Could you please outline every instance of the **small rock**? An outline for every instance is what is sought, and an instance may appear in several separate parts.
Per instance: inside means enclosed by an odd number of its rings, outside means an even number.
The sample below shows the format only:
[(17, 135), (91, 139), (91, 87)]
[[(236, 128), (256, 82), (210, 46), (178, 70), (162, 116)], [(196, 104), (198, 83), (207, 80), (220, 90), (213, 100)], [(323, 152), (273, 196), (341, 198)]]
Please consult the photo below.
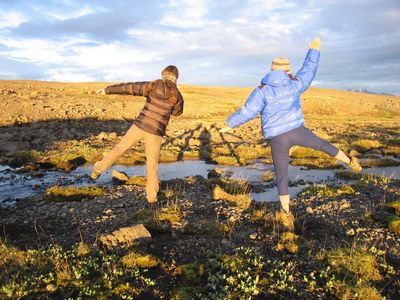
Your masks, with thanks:
[(249, 238), (250, 236), (250, 239), (254, 240), (257, 239), (257, 234), (250, 234)]
[(46, 286), (46, 290), (49, 292), (53, 292), (57, 290), (57, 286), (54, 284), (51, 283)]
[(120, 172), (116, 170), (113, 170), (112, 173), (112, 180), (115, 182), (120, 183), (120, 182), (124, 183), (129, 180), (129, 178), (127, 174), (123, 172)]
[(219, 168), (214, 168), (213, 170), (209, 171), (209, 172), (207, 176), (208, 179), (213, 178), (220, 178), (223, 172), (223, 170)]

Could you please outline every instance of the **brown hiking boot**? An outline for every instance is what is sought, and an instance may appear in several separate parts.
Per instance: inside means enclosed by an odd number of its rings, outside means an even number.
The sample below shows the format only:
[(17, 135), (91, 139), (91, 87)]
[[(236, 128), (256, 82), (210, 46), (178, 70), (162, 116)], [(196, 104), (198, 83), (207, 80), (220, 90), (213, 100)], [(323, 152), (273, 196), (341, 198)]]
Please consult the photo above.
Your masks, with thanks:
[(283, 211), (285, 210), (282, 210), (275, 212), (275, 220), (284, 227), (290, 231), (294, 231), (294, 216), (289, 212)]
[(94, 164), (93, 170), (90, 176), (92, 178), (90, 179), (96, 180), (102, 173), (98, 168), (98, 162)]
[(359, 173), (362, 169), (362, 168), (359, 162), (359, 159), (357, 157), (353, 156), (349, 156), (350, 159), (350, 163), (347, 165), (354, 171), (352, 172)]

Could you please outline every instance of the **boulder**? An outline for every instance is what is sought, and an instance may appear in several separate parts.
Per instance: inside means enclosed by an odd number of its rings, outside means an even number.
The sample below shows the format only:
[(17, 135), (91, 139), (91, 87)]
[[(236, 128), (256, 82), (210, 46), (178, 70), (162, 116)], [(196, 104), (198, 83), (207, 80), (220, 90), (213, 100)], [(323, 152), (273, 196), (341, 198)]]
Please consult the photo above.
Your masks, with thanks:
[(100, 236), (99, 239), (102, 244), (109, 248), (116, 247), (126, 248), (134, 243), (139, 242), (147, 242), (153, 240), (150, 233), (143, 224), (137, 224), (130, 227), (125, 227), (113, 232), (110, 234)]

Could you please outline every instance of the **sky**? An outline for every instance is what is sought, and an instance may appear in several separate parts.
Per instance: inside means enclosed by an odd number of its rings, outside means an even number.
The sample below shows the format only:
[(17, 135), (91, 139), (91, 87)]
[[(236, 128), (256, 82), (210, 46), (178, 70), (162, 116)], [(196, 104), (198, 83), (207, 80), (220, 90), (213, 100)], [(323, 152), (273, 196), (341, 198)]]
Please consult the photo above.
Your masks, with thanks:
[(400, 0), (394, 0), (235, 0), (224, 1), (202, 0), (112, 0), (0, 0), (0, 79), (24, 79), (69, 82), (88, 82), (97, 81), (116, 82), (149, 81), (159, 78), (161, 70), (168, 65), (176, 65), (180, 72), (179, 83), (212, 86), (228, 86), (249, 87), (258, 86), (261, 79), (270, 69), (272, 60), (276, 57), (287, 57), (291, 62), (292, 73), (296, 73), (303, 63), (310, 42), (318, 35), (321, 39), (321, 55), (318, 72), (312, 86), (327, 88), (342, 89), (362, 87), (375, 92), (384, 92), (400, 95)]

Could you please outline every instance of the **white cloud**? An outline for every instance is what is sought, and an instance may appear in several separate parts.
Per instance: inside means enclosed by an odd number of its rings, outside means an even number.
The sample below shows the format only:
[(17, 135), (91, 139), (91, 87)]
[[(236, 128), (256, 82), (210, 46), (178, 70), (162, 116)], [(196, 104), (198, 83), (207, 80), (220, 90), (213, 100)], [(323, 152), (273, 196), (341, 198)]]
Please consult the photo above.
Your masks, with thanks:
[(181, 27), (185, 28), (196, 27), (206, 25), (206, 21), (204, 17), (207, 11), (207, 0), (172, 0), (174, 1), (169, 1), (167, 10), (163, 18), (160, 23), (167, 26)]
[[(69, 13), (56, 11), (50, 12), (52, 11), (44, 11), (43, 13), (57, 20), (63, 21), (66, 20), (81, 17), (87, 15), (93, 14), (96, 12), (95, 11), (89, 8), (83, 8), (76, 11), (71, 12)], [(41, 9), (37, 8), (38, 11), (42, 11)]]
[(72, 68), (56, 68), (58, 69), (53, 69), (46, 72), (45, 71), (46, 79), (46, 80), (51, 81), (72, 82), (92, 82), (96, 80), (95, 76), (91, 76), (86, 74), (77, 73), (77, 70)]
[(9, 27), (16, 27), (20, 25), (22, 23), (26, 21), (27, 21), (27, 19), (22, 13), (11, 11), (5, 12), (7, 11), (3, 11), (0, 15), (0, 28)]

